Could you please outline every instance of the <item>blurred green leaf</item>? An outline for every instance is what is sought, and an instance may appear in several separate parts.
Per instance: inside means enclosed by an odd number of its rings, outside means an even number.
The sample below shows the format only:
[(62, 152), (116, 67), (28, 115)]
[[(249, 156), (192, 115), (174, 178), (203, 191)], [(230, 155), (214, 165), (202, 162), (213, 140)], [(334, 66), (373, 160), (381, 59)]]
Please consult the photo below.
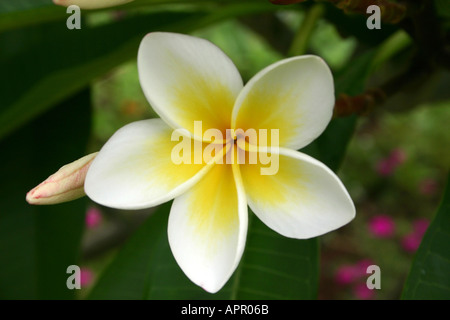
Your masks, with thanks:
[(336, 97), (344, 93), (350, 95), (357, 95), (362, 93), (366, 88), (366, 82), (372, 70), (372, 62), (376, 55), (376, 49), (372, 49), (366, 51), (362, 53), (358, 53), (357, 56), (352, 58), (344, 69), (335, 74), (335, 89)]
[(410, 299), (414, 300), (429, 299), (439, 299), (446, 300), (450, 299), (450, 249), (449, 245), (450, 241), (450, 174), (447, 180), (447, 186), (440, 207), (427, 231), (417, 252), (404, 288), (402, 295), (402, 299)]
[(66, 270), (68, 266), (77, 263), (81, 237), (84, 225), (85, 199), (53, 206), (31, 206), (25, 200), (26, 193), (56, 171), (63, 165), (79, 158), (85, 154), (90, 124), (90, 91), (83, 91), (14, 133), (0, 143), (2, 153), (0, 171), (0, 208), (0, 263), (1, 267), (0, 278), (0, 299), (69, 299), (74, 297), (74, 292), (66, 288)]
[(450, 2), (446, 0), (434, 0), (434, 5), (435, 3), (436, 10), (439, 16), (448, 17), (446, 18), (450, 17)]
[[(65, 25), (65, 21), (70, 15), (66, 13), (67, 8), (55, 5), (51, 0), (2, 0), (0, 3), (0, 32), (59, 20), (60, 24)], [(83, 15), (94, 13), (101, 11), (116, 10), (126, 11), (144, 7), (147, 12), (150, 10), (160, 11), (166, 9), (178, 9), (181, 5), (185, 9), (189, 8), (200, 10), (207, 8), (223, 8), (224, 5), (233, 4), (243, 5), (250, 4), (254, 4), (254, 8), (259, 7), (267, 7), (271, 4), (259, 1), (261, 0), (199, 0), (135, 0), (135, 1), (115, 7), (95, 10), (83, 10)]]
[(90, 83), (94, 79), (104, 74), (121, 63), (136, 57), (139, 44), (145, 34), (152, 31), (188, 32), (224, 19), (261, 10), (273, 10), (270, 6), (243, 3), (225, 7), (219, 11), (183, 12), (161, 12), (134, 16), (123, 20), (93, 28), (84, 27), (80, 30), (68, 30), (64, 22), (49, 23), (29, 28), (20, 29), (0, 34), (0, 67), (3, 75), (8, 77), (0, 88), (2, 107), (0, 111), (0, 139), (4, 136), (34, 117)]
[[(84, 28), (80, 30), (68, 30), (64, 24), (58, 23), (51, 23), (35, 27), (18, 30), (0, 36), (0, 46), (7, 49), (0, 53), (0, 70), (9, 77), (1, 89), (2, 108), (0, 112), (0, 138), (35, 116), (49, 108), (88, 84), (95, 78), (104, 74), (119, 64), (136, 56), (139, 43), (144, 34), (153, 30), (174, 29), (184, 28), (189, 25), (190, 18), (200, 19), (204, 15), (176, 13), (165, 13), (140, 16), (108, 25), (92, 28)], [(14, 45), (19, 38), (24, 45), (16, 49)]]
[(4, 14), (9, 13), (21, 11), (30, 10), (47, 6), (51, 5), (54, 6), (52, 0), (23, 0), (17, 1), (2, 1), (0, 4), (0, 14)]
[(394, 25), (382, 23), (381, 29), (372, 30), (368, 29), (366, 24), (367, 16), (360, 14), (356, 14), (344, 13), (344, 11), (336, 7), (334, 4), (326, 3), (326, 11), (325, 18), (330, 22), (335, 25), (342, 37), (355, 37), (360, 43), (369, 45), (371, 46), (379, 44), (389, 37), (393, 33), (398, 30), (398, 26)]
[(222, 292), (217, 295), (211, 295), (193, 284), (183, 273), (174, 259), (169, 246), (167, 235), (167, 225), (169, 212), (172, 202), (168, 202), (157, 209), (132, 236), (118, 253), (116, 257), (102, 274), (96, 285), (92, 290), (88, 298), (97, 300), (98, 299), (206, 299), (218, 297), (227, 298)]
[(162, 241), (167, 241), (165, 235), (167, 231), (167, 220), (171, 202), (163, 205), (156, 210), (133, 235), (119, 252), (114, 260), (102, 274), (96, 285), (90, 293), (89, 299), (145, 299), (146, 293), (152, 281), (152, 276), (156, 269), (160, 268), (165, 265), (165, 261), (160, 260)]
[(44, 22), (61, 19), (66, 19), (68, 16), (65, 8), (59, 7), (53, 4), (52, 0), (4, 0), (0, 2), (0, 32), (13, 28), (22, 27)]
[(253, 213), (249, 211), (250, 221), (246, 248), (240, 265), (231, 281), (229, 291), (230, 298), (243, 300), (268, 299), (282, 299), (286, 300), (301, 299), (316, 299), (318, 292), (319, 270), (319, 249), (318, 238), (306, 240), (300, 240), (283, 237), (263, 224)]
[(269, 229), (264, 225), (251, 213), (252, 217), (245, 252), (237, 271), (221, 291), (213, 295), (206, 292), (192, 283), (183, 273), (172, 256), (167, 238), (167, 221), (171, 203), (167, 203), (159, 208), (140, 228), (129, 240), (120, 251), (115, 259), (102, 275), (90, 295), (89, 299), (314, 299), (317, 294), (318, 268), (318, 249), (316, 239), (305, 241), (300, 241), (286, 238)]

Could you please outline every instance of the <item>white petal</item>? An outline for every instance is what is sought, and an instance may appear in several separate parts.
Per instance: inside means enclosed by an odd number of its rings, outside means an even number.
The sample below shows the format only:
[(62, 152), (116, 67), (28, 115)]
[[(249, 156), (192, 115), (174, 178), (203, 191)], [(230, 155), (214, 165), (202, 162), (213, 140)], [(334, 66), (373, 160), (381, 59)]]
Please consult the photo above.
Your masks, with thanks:
[(260, 175), (261, 165), (246, 164), (241, 166), (241, 170), (249, 205), (256, 215), (268, 226), (279, 233), (287, 237), (305, 239), (321, 235), (341, 227), (351, 221), (355, 215), (355, 208), (351, 198), (340, 180), (330, 169), (320, 162), (302, 153), (288, 149), (280, 148), (279, 163), (279, 171), (273, 175)]
[(308, 144), (322, 133), (331, 119), (335, 99), (333, 78), (330, 70), (324, 61), (316, 56), (300, 56), (282, 60), (269, 66), (261, 71), (248, 82), (238, 97), (233, 111), (232, 122), (233, 128), (246, 130), (252, 128), (258, 131), (262, 129), (271, 130), (279, 130), (279, 146), (295, 149), (300, 149)]
[(223, 165), (217, 164), (198, 184), (181, 196), (175, 199), (170, 213), (168, 230), (170, 246), (176, 260), (184, 272), (193, 282), (209, 292), (214, 293), (221, 289), (230, 277), (238, 265), (244, 249), (248, 224), (247, 205), (239, 174), (239, 169), (237, 165)]
[(232, 109), (236, 98), (243, 86), (239, 73), (232, 61), (217, 47), (206, 40), (186, 35), (161, 32), (149, 33), (142, 41), (138, 53), (138, 67), (141, 86), (147, 98), (156, 112), (170, 125), (175, 128), (185, 128), (198, 138), (202, 133), (194, 132), (194, 121), (202, 121), (203, 130), (212, 129), (224, 130), (229, 128)]
[(105, 206), (123, 209), (137, 209), (151, 207), (165, 202), (184, 192), (202, 177), (210, 167), (204, 163), (176, 164), (171, 159), (172, 148), (180, 142), (171, 140), (172, 129), (165, 124), (160, 118), (135, 122), (127, 125), (116, 132), (103, 147), (92, 163), (86, 176), (85, 187), (86, 194), (93, 200)]

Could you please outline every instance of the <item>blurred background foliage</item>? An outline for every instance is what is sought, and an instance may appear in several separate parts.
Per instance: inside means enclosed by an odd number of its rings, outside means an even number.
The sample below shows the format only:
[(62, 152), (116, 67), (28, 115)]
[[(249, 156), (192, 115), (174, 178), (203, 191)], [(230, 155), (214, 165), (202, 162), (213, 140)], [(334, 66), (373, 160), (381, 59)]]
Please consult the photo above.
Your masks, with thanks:
[[(126, 5), (104, 10), (82, 11), (82, 30), (66, 29), (67, 11), (50, 0), (8, 0), (0, 2), (0, 154), (0, 298), (5, 299), (242, 299), (383, 299), (450, 298), (450, 194), (445, 189), (450, 161), (450, 101), (449, 78), (450, 1), (442, 0), (399, 3), (405, 10), (395, 23), (382, 23), (382, 29), (369, 30), (366, 26), (367, 16), (342, 6), (343, 1), (308, 1), (281, 6), (265, 0), (181, 1), (136, 0)], [(315, 156), (337, 172), (350, 192), (357, 209), (356, 220), (339, 230), (315, 239), (301, 241), (280, 237), (263, 225), (252, 213), (246, 250), (240, 265), (229, 283), (217, 295), (210, 295), (190, 283), (176, 264), (168, 246), (166, 233), (169, 204), (153, 209), (128, 212), (101, 207), (86, 198), (55, 206), (34, 207), (25, 203), (25, 194), (61, 166), (100, 148), (118, 128), (133, 121), (157, 116), (143, 95), (138, 81), (136, 59), (139, 42), (146, 33), (159, 30), (187, 33), (211, 40), (233, 60), (246, 81), (264, 67), (287, 56), (312, 53), (323, 57), (332, 69), (335, 79), (337, 101), (335, 118), (321, 137), (303, 151)], [(82, 290), (68, 290), (66, 268), (73, 263), (82, 266)], [(368, 290), (366, 268), (370, 263), (381, 267), (381, 290)], [(395, 1), (374, 1), (381, 5)]]

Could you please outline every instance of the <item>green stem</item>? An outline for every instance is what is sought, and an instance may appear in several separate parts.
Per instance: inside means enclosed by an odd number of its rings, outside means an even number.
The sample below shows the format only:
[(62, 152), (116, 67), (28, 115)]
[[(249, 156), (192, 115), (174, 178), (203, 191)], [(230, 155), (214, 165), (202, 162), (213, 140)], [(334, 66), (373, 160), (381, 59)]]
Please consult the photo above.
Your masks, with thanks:
[(392, 57), (399, 52), (409, 46), (412, 45), (413, 41), (409, 34), (403, 30), (399, 30), (392, 35), (382, 43), (378, 49), (376, 54), (372, 61), (369, 73), (371, 73), (377, 69), (381, 65)]
[(310, 8), (300, 26), (293, 40), (290, 48), (288, 52), (288, 56), (302, 55), (306, 52), (308, 45), (310, 39), (315, 26), (317, 22), (322, 16), (324, 12), (324, 7), (320, 4), (316, 4)]

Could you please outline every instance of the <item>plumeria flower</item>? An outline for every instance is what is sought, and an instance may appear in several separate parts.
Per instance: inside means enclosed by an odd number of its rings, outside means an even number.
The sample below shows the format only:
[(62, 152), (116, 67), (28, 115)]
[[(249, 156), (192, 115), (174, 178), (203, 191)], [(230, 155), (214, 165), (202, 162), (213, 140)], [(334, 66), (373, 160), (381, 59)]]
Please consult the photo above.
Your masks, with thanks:
[[(331, 119), (334, 102), (334, 90), (332, 74), (323, 60), (315, 56), (301, 56), (282, 60), (264, 69), (252, 78), (245, 86), (235, 65), (220, 49), (206, 40), (186, 35), (157, 32), (148, 34), (142, 41), (138, 53), (138, 67), (140, 82), (145, 95), (161, 119), (144, 120), (128, 124), (116, 132), (102, 148), (89, 169), (85, 181), (85, 193), (98, 204), (121, 209), (139, 209), (156, 206), (173, 199), (168, 225), (169, 244), (177, 262), (186, 275), (195, 283), (211, 293), (217, 292), (227, 282), (239, 263), (245, 246), (248, 224), (248, 206), (269, 227), (287, 237), (304, 239), (318, 236), (343, 226), (354, 218), (355, 210), (352, 200), (338, 177), (322, 163), (296, 150), (305, 146), (321, 134)], [(198, 163), (173, 163), (172, 154), (180, 140), (173, 139), (173, 133), (180, 129), (190, 144), (200, 146), (202, 152), (213, 146), (216, 151)], [(228, 130), (279, 130), (279, 144), (254, 145), (238, 134), (224, 134)], [(269, 153), (279, 158), (279, 167), (275, 174), (263, 175), (261, 170), (268, 164), (259, 160), (253, 164), (240, 161), (238, 154), (249, 156), (254, 153), (260, 155)], [(213, 139), (205, 134), (209, 129), (218, 129), (226, 139)], [(203, 131), (199, 134), (194, 125), (200, 121)], [(220, 161), (231, 155), (236, 161)]]
[(111, 7), (124, 4), (132, 1), (134, 0), (52, 0), (55, 4), (63, 6), (68, 7), (72, 5), (76, 5), (82, 9), (97, 9)]

